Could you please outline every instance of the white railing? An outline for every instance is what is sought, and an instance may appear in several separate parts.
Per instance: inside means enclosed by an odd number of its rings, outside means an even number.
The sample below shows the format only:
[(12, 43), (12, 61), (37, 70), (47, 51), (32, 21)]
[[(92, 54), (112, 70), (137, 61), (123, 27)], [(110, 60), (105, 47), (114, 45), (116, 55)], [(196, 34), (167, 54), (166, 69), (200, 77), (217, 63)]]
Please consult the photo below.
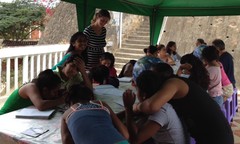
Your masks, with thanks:
[[(69, 46), (70, 45), (64, 44), (59, 44), (57, 45), (41, 45), (33, 46), (15, 47), (13, 48), (9, 47), (0, 49), (0, 96), (3, 89), (6, 89), (6, 94), (10, 93), (11, 88), (17, 89), (15, 88), (17, 88), (22, 84), (31, 80), (38, 75), (40, 71), (50, 68), (51, 69), (53, 65), (57, 64), (62, 58), (62, 57)], [(22, 59), (22, 63), (21, 66), (23, 67), (19, 67), (19, 63), (21, 62)], [(11, 62), (15, 63), (13, 64), (11, 68)], [(18, 79), (22, 77), (22, 81)], [(5, 64), (4, 66), (3, 68), (3, 64)]]

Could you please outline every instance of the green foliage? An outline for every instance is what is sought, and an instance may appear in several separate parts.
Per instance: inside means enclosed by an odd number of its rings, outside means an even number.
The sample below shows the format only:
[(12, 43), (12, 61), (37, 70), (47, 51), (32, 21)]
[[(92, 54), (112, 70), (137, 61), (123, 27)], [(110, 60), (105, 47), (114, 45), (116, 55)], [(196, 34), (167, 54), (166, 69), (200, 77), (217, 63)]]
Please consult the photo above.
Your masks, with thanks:
[(0, 37), (7, 40), (11, 39), (17, 41), (21, 41), (28, 38), (32, 31), (36, 29), (40, 29), (44, 28), (43, 25), (44, 18), (46, 14), (45, 9), (44, 7), (38, 4), (37, 4), (32, 0), (16, 0), (15, 2), (11, 3), (4, 3), (0, 2)]

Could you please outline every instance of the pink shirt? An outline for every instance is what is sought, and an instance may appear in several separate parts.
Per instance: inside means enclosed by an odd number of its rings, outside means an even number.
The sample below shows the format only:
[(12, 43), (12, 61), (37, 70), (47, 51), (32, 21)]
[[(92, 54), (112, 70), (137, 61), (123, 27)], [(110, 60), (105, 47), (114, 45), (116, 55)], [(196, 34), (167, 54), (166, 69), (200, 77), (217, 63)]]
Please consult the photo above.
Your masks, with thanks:
[(207, 69), (209, 73), (210, 83), (208, 88), (208, 92), (211, 97), (221, 96), (223, 94), (222, 87), (221, 76), (221, 72), (220, 67), (214, 66), (207, 66), (206, 69)]
[(219, 62), (220, 66), (221, 74), (222, 78), (221, 82), (222, 80), (222, 86), (226, 86), (232, 83), (230, 81), (224, 70), (223, 66), (221, 62)]

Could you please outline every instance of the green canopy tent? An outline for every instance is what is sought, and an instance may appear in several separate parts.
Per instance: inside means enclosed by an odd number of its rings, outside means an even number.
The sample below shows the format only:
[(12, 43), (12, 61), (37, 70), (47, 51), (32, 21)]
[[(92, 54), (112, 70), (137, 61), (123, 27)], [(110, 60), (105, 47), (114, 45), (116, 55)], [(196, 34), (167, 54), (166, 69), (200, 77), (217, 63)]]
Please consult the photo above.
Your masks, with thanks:
[(150, 20), (150, 40), (151, 44), (157, 43), (164, 16), (209, 16), (240, 15), (240, 0), (200, 0), (202, 1), (196, 0), (62, 0), (71, 3), (76, 4), (78, 21), (78, 28), (82, 31), (85, 27), (89, 25), (92, 18), (95, 12), (96, 8), (128, 13), (133, 14), (140, 15), (149, 16)]

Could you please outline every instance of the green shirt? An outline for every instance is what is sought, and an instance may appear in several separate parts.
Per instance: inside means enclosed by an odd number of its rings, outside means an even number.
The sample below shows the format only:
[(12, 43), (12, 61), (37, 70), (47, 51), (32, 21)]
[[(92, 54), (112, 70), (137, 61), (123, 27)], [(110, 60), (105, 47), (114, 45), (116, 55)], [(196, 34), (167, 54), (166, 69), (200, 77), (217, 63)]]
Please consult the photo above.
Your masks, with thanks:
[(19, 91), (20, 88), (19, 88), (15, 90), (8, 98), (1, 109), (0, 110), (0, 115), (13, 111), (23, 108), (27, 107), (31, 105), (33, 105), (33, 104), (30, 99), (25, 99), (20, 96)]
[(64, 56), (61, 61), (56, 64), (56, 65), (52, 67), (52, 70), (56, 70), (58, 66), (63, 66), (63, 65), (68, 58), (70, 57), (71, 53), (69, 53), (65, 55)]
[(61, 72), (62, 67), (57, 67), (55, 71), (54, 69), (53, 72), (59, 76), (62, 82), (61, 84), (61, 88), (60, 89), (70, 90), (69, 89), (70, 87), (75, 84), (79, 84), (83, 82), (83, 80), (82, 76), (80, 72), (76, 75), (70, 79), (68, 80), (64, 80), (61, 76), (60, 72)]

